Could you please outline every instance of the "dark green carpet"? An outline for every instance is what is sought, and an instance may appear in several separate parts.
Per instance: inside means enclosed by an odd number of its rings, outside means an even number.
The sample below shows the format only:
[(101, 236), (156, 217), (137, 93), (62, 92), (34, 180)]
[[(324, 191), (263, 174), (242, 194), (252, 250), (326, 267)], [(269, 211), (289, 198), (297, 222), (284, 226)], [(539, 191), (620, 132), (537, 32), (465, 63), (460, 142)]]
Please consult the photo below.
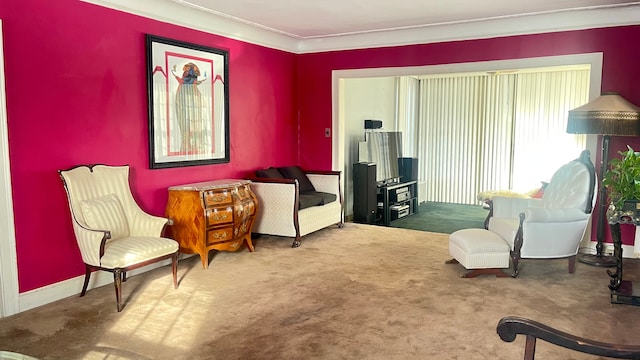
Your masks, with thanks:
[(484, 228), (484, 223), (488, 210), (482, 208), (482, 206), (446, 203), (430, 202), (420, 204), (418, 213), (401, 219), (392, 223), (390, 227), (394, 227), (449, 234), (460, 229), (473, 228)]

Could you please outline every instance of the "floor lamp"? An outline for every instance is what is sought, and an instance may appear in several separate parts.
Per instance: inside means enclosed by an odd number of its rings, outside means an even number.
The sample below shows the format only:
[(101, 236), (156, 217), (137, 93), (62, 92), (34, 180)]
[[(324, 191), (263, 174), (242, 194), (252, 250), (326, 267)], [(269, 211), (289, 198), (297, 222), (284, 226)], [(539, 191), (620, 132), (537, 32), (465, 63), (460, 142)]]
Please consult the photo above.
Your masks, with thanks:
[[(567, 132), (577, 134), (595, 134), (602, 135), (602, 153), (599, 179), (601, 182), (608, 167), (608, 160), (610, 136), (640, 136), (640, 108), (627, 101), (617, 93), (607, 92), (588, 103), (575, 109), (569, 111), (567, 127)], [(578, 259), (580, 262), (595, 266), (610, 267), (616, 266), (616, 259), (612, 256), (603, 256), (603, 244), (605, 227), (607, 223), (606, 214), (608, 204), (606, 188), (600, 185), (598, 197), (599, 211), (597, 220), (596, 247), (596, 254), (585, 254)]]

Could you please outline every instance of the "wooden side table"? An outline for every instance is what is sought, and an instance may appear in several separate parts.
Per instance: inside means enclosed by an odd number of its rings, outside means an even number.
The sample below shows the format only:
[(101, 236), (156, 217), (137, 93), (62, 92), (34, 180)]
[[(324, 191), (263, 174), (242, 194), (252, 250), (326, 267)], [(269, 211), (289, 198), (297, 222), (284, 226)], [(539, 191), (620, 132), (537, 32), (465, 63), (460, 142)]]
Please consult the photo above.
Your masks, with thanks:
[(251, 239), (251, 232), (257, 210), (258, 202), (250, 187), (250, 180), (225, 179), (173, 186), (168, 189), (169, 196), (165, 215), (173, 221), (171, 228), (174, 239), (178, 241), (181, 253), (195, 253), (200, 255), (203, 268), (208, 268), (208, 255), (210, 250), (237, 251), (245, 240), (250, 251), (255, 251)]

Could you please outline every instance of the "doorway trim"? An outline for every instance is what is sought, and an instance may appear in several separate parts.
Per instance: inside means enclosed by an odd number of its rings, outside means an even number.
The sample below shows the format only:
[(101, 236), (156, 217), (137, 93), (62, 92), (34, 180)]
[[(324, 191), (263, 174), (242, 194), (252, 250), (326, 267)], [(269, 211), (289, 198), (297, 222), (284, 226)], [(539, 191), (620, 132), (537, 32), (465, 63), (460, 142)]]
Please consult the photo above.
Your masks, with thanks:
[(0, 167), (0, 318), (19, 313), (19, 294), (17, 268), (16, 243), (14, 221), (12, 193), (8, 143), (8, 132), (6, 106), (6, 96), (4, 62), (3, 37), (2, 29), (4, 24), (0, 18), (0, 163), (5, 165)]
[[(409, 67), (376, 68), (341, 70), (332, 70), (332, 128), (333, 132), (332, 145), (332, 169), (349, 173), (346, 167), (345, 151), (349, 137), (345, 132), (347, 119), (344, 109), (344, 83), (346, 79), (364, 78), (410, 76), (475, 72), (480, 72), (561, 66), (590, 64), (589, 100), (593, 100), (601, 94), (603, 52), (579, 54), (489, 61), (421, 66)], [(599, 152), (598, 135), (587, 135), (587, 142), (586, 147), (590, 150), (592, 163), (596, 163), (596, 157)], [(347, 189), (346, 184), (342, 183), (343, 189)], [(344, 193), (345, 198), (352, 195)], [(343, 181), (349, 181), (343, 177)]]

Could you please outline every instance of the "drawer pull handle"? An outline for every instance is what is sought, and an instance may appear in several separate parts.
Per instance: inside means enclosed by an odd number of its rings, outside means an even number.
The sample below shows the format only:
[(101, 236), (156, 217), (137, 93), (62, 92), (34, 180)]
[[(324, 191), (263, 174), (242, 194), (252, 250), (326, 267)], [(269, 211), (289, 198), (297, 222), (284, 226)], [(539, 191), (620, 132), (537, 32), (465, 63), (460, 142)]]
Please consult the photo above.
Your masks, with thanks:
[(226, 213), (214, 213), (213, 218), (215, 221), (219, 221), (228, 219), (228, 214)]
[(227, 237), (226, 231), (224, 232), (214, 233), (213, 237), (215, 238), (213, 239), (222, 239)]

